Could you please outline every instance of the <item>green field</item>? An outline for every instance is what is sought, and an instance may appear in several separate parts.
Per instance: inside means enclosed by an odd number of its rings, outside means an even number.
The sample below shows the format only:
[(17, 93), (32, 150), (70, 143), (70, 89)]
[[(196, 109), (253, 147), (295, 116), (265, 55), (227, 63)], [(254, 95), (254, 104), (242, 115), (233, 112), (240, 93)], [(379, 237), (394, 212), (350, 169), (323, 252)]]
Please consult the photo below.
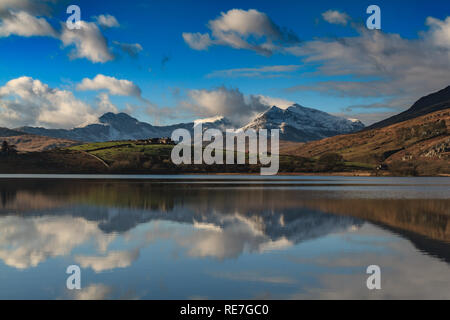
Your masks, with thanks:
[[(173, 164), (170, 156), (174, 145), (145, 145), (139, 144), (135, 141), (115, 141), (113, 142), (89, 143), (68, 148), (68, 150), (81, 152), (95, 157), (100, 161), (104, 162), (110, 171), (115, 172), (150, 173), (158, 173), (162, 172), (173, 173), (248, 173), (259, 172), (261, 165), (215, 165), (209, 166), (204, 164), (200, 165), (181, 165), (177, 166)], [(354, 162), (340, 162), (335, 164), (324, 166), (319, 159), (310, 159), (302, 157), (287, 155), (280, 155), (280, 172), (291, 173), (335, 171), (370, 171), (374, 169), (374, 165)], [(247, 163), (249, 157), (247, 153), (245, 156)]]

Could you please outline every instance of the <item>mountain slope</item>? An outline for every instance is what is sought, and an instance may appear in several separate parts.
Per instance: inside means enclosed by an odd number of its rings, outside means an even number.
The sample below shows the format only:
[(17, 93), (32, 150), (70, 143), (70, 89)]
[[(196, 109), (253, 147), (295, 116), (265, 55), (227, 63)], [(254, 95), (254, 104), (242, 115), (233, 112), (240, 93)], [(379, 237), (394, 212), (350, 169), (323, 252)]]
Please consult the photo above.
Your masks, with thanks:
[[(9, 145), (14, 145), (17, 147), (17, 151), (22, 152), (37, 152), (49, 150), (57, 148), (63, 148), (73, 146), (79, 143), (75, 141), (64, 139), (60, 139), (43, 136), (20, 133), (16, 135), (4, 136), (0, 136), (0, 142), (7, 141)], [(0, 129), (0, 135), (2, 132)]]
[(1, 127), (0, 130), (0, 137), (9, 137), (23, 135), (23, 132), (17, 131), (18, 130), (13, 130), (6, 128)]
[(409, 109), (399, 114), (374, 124), (366, 128), (366, 130), (381, 128), (397, 123), (411, 119), (431, 113), (437, 111), (445, 109), (450, 107), (450, 85), (448, 87), (437, 92), (431, 94), (420, 99)]
[[(154, 126), (145, 122), (141, 122), (125, 113), (107, 113), (99, 118), (98, 122), (84, 127), (67, 130), (63, 129), (51, 129), (31, 127), (24, 127), (16, 129), (26, 133), (61, 139), (89, 142), (96, 142), (143, 139), (161, 137), (170, 137), (175, 129), (182, 128), (193, 132), (194, 126), (202, 124), (204, 130), (215, 128), (223, 131), (233, 128), (232, 122), (223, 117), (219, 117), (197, 120), (193, 122), (164, 126)], [(243, 129), (281, 129), (280, 139), (292, 141), (310, 141), (345, 133), (355, 132), (365, 127), (361, 122), (349, 120), (331, 115), (321, 111), (294, 105), (285, 110), (273, 107), (257, 117)]]
[[(74, 140), (85, 142), (99, 142), (119, 140), (127, 140), (144, 139), (162, 137), (170, 137), (174, 130), (182, 128), (193, 132), (194, 122), (163, 126), (154, 126), (145, 122), (141, 122), (125, 113), (107, 113), (99, 118), (98, 123), (89, 125), (84, 127), (67, 130), (63, 129), (51, 129), (32, 127), (23, 127), (16, 129), (29, 134), (39, 135), (54, 138)], [(227, 129), (231, 124), (224, 118), (220, 118), (209, 121), (204, 121), (202, 124), (205, 130), (209, 128)]]
[(275, 106), (258, 116), (251, 122), (243, 128), (245, 130), (251, 128), (256, 130), (261, 129), (280, 129), (280, 139), (290, 141), (303, 142), (317, 140), (341, 134), (356, 132), (364, 128), (364, 125), (359, 121), (354, 121), (332, 115), (315, 109), (306, 108), (296, 104), (284, 110)]
[(326, 153), (333, 152), (339, 153), (348, 161), (362, 162), (376, 164), (397, 161), (411, 162), (423, 167), (432, 161), (441, 166), (441, 173), (450, 173), (450, 108), (443, 110), (378, 129), (366, 130), (352, 134), (342, 135), (304, 144), (298, 144), (296, 148), (291, 144), (281, 148), (279, 153), (307, 157), (318, 157)]

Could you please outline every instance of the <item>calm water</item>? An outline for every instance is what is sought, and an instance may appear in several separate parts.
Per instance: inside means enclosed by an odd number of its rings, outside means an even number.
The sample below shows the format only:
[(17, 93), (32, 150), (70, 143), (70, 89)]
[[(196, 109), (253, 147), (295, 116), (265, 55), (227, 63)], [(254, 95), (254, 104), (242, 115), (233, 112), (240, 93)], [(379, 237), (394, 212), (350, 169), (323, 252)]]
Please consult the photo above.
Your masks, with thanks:
[[(450, 299), (450, 178), (398, 178), (278, 177), (274, 178), (222, 176), (127, 176), (120, 179), (102, 176), (89, 179), (85, 176), (2, 176), (0, 180), (0, 299), (244, 299), (265, 298), (270, 299), (387, 298)], [(82, 290), (66, 290), (66, 267), (76, 264), (82, 268)], [(382, 272), (381, 290), (371, 291), (366, 288), (366, 268), (370, 265), (379, 265)]]

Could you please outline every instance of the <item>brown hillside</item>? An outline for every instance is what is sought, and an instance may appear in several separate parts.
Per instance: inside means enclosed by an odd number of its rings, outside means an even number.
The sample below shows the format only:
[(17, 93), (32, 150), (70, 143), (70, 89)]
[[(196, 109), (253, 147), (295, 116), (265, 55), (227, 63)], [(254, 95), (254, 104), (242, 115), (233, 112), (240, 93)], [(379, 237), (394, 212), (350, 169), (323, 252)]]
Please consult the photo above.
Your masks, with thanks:
[(422, 116), (426, 115), (430, 113), (446, 109), (450, 107), (450, 85), (448, 87), (421, 98), (409, 109), (401, 113), (387, 119), (381, 121), (370, 126), (366, 128), (366, 130), (383, 128), (394, 124), (413, 119)]
[(17, 151), (22, 152), (36, 152), (49, 150), (57, 148), (62, 148), (72, 146), (79, 144), (79, 142), (63, 139), (59, 139), (36, 135), (22, 134), (23, 135), (9, 136), (0, 136), (0, 143), (7, 140), (8, 144), (16, 145)]
[(280, 148), (280, 153), (306, 157), (317, 157), (325, 153), (334, 152), (341, 154), (348, 161), (352, 161), (376, 164), (385, 162), (389, 163), (396, 160), (407, 161), (417, 161), (422, 162), (433, 161), (441, 163), (448, 167), (450, 162), (450, 108), (449, 108), (379, 129), (374, 129), (351, 134), (337, 136), (304, 144), (294, 144), (290, 143), (282, 144)]

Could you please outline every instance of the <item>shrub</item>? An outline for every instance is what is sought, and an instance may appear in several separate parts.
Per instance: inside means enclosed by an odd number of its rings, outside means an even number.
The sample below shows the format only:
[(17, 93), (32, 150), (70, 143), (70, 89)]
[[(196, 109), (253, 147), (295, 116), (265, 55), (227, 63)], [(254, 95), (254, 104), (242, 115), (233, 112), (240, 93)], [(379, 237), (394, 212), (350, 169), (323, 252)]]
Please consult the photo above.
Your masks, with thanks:
[(321, 155), (317, 162), (316, 167), (319, 171), (334, 171), (343, 169), (344, 165), (344, 161), (343, 157), (339, 154), (335, 153), (328, 153)]
[(416, 176), (418, 175), (417, 164), (412, 162), (400, 161), (395, 161), (388, 165), (389, 172), (390, 171), (393, 175), (402, 176)]

